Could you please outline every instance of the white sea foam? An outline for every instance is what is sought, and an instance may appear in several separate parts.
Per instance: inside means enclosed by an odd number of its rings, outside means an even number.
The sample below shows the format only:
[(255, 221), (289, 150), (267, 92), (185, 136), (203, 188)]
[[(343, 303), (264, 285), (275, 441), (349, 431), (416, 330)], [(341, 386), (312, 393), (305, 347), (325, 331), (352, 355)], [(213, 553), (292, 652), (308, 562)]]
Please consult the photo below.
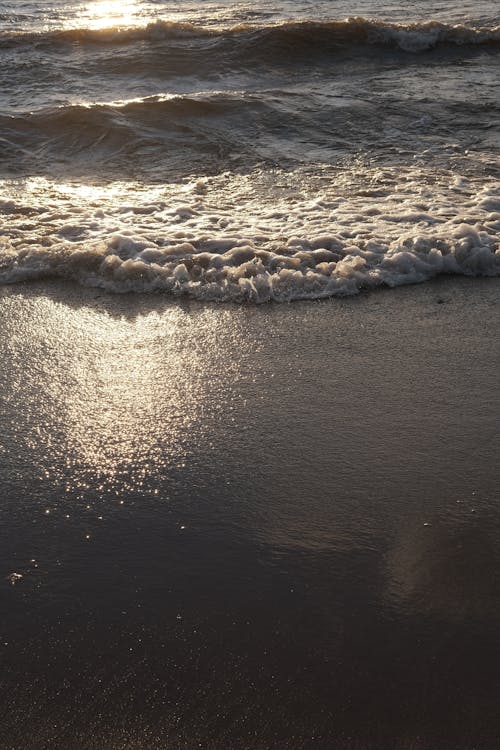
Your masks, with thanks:
[(416, 168), (388, 169), (348, 174), (324, 172), (310, 182), (304, 173), (257, 172), (249, 176), (224, 175), (175, 187), (150, 188), (116, 184), (102, 188), (80, 185), (57, 186), (44, 180), (32, 180), (19, 203), (11, 194), (0, 201), (0, 211), (3, 215), (0, 251), (0, 282), (9, 283), (47, 277), (63, 278), (115, 292), (166, 292), (210, 300), (245, 302), (286, 301), (352, 294), (383, 285), (391, 287), (421, 282), (441, 274), (500, 275), (499, 229), (500, 225), (499, 183), (492, 181), (486, 183)]

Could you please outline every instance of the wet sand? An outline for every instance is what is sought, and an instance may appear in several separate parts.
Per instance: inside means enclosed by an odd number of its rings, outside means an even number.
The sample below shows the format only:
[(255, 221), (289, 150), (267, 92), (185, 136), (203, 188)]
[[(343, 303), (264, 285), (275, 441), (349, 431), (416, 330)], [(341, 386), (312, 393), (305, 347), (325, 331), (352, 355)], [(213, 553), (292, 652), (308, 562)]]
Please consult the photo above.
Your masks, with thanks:
[(243, 307), (134, 295), (115, 296), (58, 283), (0, 288), (0, 613), (0, 750), (282, 749), (497, 749), (500, 735), (500, 651), (499, 366), (499, 280), (441, 279), (436, 282), (329, 301)]

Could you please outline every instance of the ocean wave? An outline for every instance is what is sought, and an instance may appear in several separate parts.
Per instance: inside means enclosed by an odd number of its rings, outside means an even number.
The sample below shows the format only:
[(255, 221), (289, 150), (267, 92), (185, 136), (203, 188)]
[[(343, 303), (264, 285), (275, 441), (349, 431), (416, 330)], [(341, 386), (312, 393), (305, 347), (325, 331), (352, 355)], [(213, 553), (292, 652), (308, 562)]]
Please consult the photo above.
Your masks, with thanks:
[(500, 41), (500, 26), (476, 26), (433, 21), (405, 24), (384, 22), (358, 17), (343, 20), (322, 22), (304, 21), (294, 21), (264, 25), (241, 24), (233, 27), (216, 29), (178, 22), (158, 21), (142, 26), (126, 28), (89, 29), (83, 28), (54, 30), (45, 32), (0, 32), (0, 49), (21, 46), (31, 46), (49, 48), (70, 44), (87, 45), (125, 45), (141, 42), (160, 43), (178, 40), (209, 40), (213, 47), (228, 42), (242, 46), (242, 52), (249, 53), (253, 48), (271, 53), (275, 49), (296, 53), (303, 49), (321, 51), (344, 45), (385, 45), (413, 53), (421, 52), (443, 45), (498, 45)]
[(7, 128), (16, 128), (31, 127), (39, 129), (60, 130), (77, 126), (109, 127), (125, 120), (139, 120), (145, 124), (159, 120), (164, 121), (164, 117), (181, 118), (212, 116), (226, 116), (232, 112), (238, 111), (247, 104), (254, 107), (265, 106), (265, 101), (257, 94), (234, 91), (227, 92), (219, 91), (211, 91), (187, 95), (177, 94), (161, 94), (107, 102), (69, 104), (46, 108), (32, 112), (9, 115), (0, 115), (0, 126)]
[[(206, 175), (238, 165), (249, 170), (260, 162), (290, 166), (312, 162), (341, 164), (363, 151), (373, 160), (377, 154), (408, 155), (443, 166), (462, 155), (472, 166), (479, 143), (494, 161), (499, 149), (491, 130), (500, 113), (500, 108), (492, 101), (471, 102), (466, 107), (462, 101), (425, 101), (418, 104), (335, 95), (312, 94), (309, 99), (300, 87), (295, 90), (205, 91), (188, 94), (160, 94), (121, 101), (63, 105), (9, 115), (0, 113), (0, 162), (6, 174), (53, 174), (117, 179), (122, 176), (156, 180), (197, 173)], [(472, 133), (477, 148), (465, 155), (456, 142), (448, 140), (450, 119), (470, 139)]]
[[(277, 174), (199, 181), (182, 192), (144, 196), (128, 191), (126, 197), (110, 193), (109, 200), (90, 191), (93, 201), (77, 203), (72, 192), (51, 209), (37, 202), (6, 200), (0, 206), (3, 217), (3, 243), (0, 247), (0, 284), (36, 279), (61, 278), (114, 292), (163, 292), (207, 300), (257, 303), (351, 295), (366, 289), (423, 282), (440, 274), (500, 276), (500, 204), (497, 182), (484, 187), (443, 174), (441, 185), (436, 185), (436, 176), (413, 170), (403, 174), (386, 171), (377, 175), (366, 175), (368, 188), (345, 184), (342, 197), (334, 188), (307, 196), (278, 182)], [(296, 183), (304, 182), (303, 176), (296, 174)], [(262, 192), (268, 180), (267, 196)], [(49, 191), (40, 189), (40, 198)]]
[(189, 161), (194, 167), (197, 154), (208, 157), (212, 154), (224, 159), (232, 149), (243, 157), (245, 152), (245, 143), (260, 117), (279, 116), (264, 97), (240, 92), (208, 92), (189, 95), (158, 95), (121, 102), (86, 104), (72, 104), (12, 115), (0, 115), (0, 152), (7, 164), (24, 172), (49, 167), (53, 168), (65, 160), (77, 169), (80, 162), (92, 172), (105, 170), (108, 158), (113, 161), (112, 169), (131, 167), (130, 158), (135, 157), (138, 163), (131, 166), (136, 170), (154, 168), (158, 163), (169, 164), (181, 160), (185, 168)]
[(192, 243), (180, 243), (164, 249), (133, 242), (127, 237), (116, 235), (108, 242), (76, 249), (68, 244), (49, 250), (43, 248), (29, 248), (14, 254), (0, 251), (0, 282), (5, 284), (45, 278), (69, 279), (86, 286), (96, 287), (117, 293), (136, 292), (140, 293), (163, 292), (205, 300), (261, 303), (271, 301), (279, 302), (353, 295), (365, 290), (383, 286), (393, 287), (423, 282), (441, 274), (455, 274), (473, 276), (500, 276), (500, 252), (478, 238), (475, 229), (464, 224), (448, 241), (441, 239), (439, 248), (432, 242), (415, 241), (399, 247), (351, 247), (347, 249), (333, 236), (318, 245), (318, 241), (305, 242), (314, 249), (294, 251), (288, 246), (275, 253), (260, 249), (250, 242), (239, 242), (222, 253), (224, 243), (220, 244), (219, 252), (198, 251)]

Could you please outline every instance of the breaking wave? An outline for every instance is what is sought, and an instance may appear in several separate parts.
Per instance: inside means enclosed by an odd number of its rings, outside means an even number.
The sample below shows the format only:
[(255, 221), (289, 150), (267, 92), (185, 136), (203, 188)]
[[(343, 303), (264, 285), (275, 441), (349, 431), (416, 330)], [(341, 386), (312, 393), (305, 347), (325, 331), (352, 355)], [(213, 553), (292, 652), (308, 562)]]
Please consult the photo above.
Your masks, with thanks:
[(114, 192), (107, 203), (101, 196), (78, 204), (71, 196), (62, 198), (58, 210), (12, 200), (1, 203), (5, 239), (0, 247), (0, 283), (8, 283), (53, 277), (115, 292), (163, 292), (207, 300), (257, 303), (351, 295), (364, 289), (420, 283), (441, 274), (500, 276), (500, 204), (497, 182), (481, 188), (467, 181), (444, 175), (441, 185), (424, 184), (429, 176), (415, 171), (401, 175), (388, 171), (372, 178), (371, 187), (344, 186), (344, 195), (338, 195), (335, 184), (321, 194), (307, 196), (282, 184), (276, 174), (269, 176), (268, 195), (264, 195), (263, 176), (220, 178), (195, 183), (183, 194), (140, 196), (140, 189), (119, 198)]
[(275, 253), (261, 249), (249, 242), (239, 242), (224, 252), (199, 251), (189, 242), (162, 248), (135, 243), (126, 237), (115, 236), (107, 243), (75, 249), (67, 244), (49, 251), (41, 248), (26, 249), (14, 255), (4, 255), (0, 259), (0, 282), (7, 283), (48, 278), (70, 279), (87, 286), (98, 287), (113, 292), (167, 292), (204, 300), (261, 303), (273, 300), (278, 302), (352, 295), (361, 291), (385, 285), (391, 287), (422, 282), (441, 274), (500, 276), (500, 253), (488, 242), (484, 243), (468, 225), (459, 229), (451, 240), (440, 239), (438, 246), (417, 240), (398, 246), (356, 246), (348, 249), (332, 237), (327, 244), (313, 240), (304, 242), (308, 249), (285, 246)]
[(435, 21), (404, 24), (384, 22), (358, 17), (326, 22), (298, 21), (279, 23), (261, 26), (244, 24), (228, 28), (216, 29), (195, 25), (191, 23), (156, 21), (141, 27), (101, 29), (97, 30), (84, 28), (57, 30), (45, 32), (6, 32), (0, 33), (0, 49), (27, 45), (48, 48), (77, 43), (81, 45), (127, 45), (139, 42), (159, 43), (163, 42), (189, 40), (209, 40), (213, 52), (220, 45), (227, 43), (240, 47), (242, 53), (248, 54), (252, 49), (266, 53), (271, 58), (276, 51), (281, 54), (288, 49), (292, 54), (304, 49), (320, 52), (336, 46), (361, 45), (385, 45), (401, 49), (406, 52), (420, 52), (444, 45), (498, 45), (500, 41), (500, 26), (472, 26), (460, 24), (456, 25)]

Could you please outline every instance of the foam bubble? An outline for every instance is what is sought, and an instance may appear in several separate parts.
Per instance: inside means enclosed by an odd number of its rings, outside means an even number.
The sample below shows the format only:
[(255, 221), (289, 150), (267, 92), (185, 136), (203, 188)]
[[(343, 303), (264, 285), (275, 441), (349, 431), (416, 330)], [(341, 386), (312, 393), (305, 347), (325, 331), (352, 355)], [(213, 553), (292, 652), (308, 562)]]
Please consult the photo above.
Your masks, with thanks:
[[(68, 279), (114, 292), (164, 292), (208, 300), (246, 302), (286, 301), (355, 294), (365, 289), (423, 282), (440, 274), (452, 274), (496, 276), (500, 274), (500, 252), (498, 238), (498, 182), (480, 183), (468, 178), (416, 168), (388, 169), (355, 175), (323, 172), (318, 186), (299, 170), (292, 175), (258, 172), (246, 177), (228, 174), (205, 180), (201, 192), (197, 181), (181, 189), (174, 186), (150, 189), (140, 185), (114, 185), (100, 190), (98, 201), (89, 186), (80, 191), (77, 186), (56, 186), (43, 180), (32, 180), (18, 205), (14, 195), (4, 199), (3, 243), (0, 247), (0, 282), (7, 283), (50, 277)], [(26, 221), (26, 206), (37, 216), (36, 220)], [(52, 209), (46, 209), (49, 193)]]

